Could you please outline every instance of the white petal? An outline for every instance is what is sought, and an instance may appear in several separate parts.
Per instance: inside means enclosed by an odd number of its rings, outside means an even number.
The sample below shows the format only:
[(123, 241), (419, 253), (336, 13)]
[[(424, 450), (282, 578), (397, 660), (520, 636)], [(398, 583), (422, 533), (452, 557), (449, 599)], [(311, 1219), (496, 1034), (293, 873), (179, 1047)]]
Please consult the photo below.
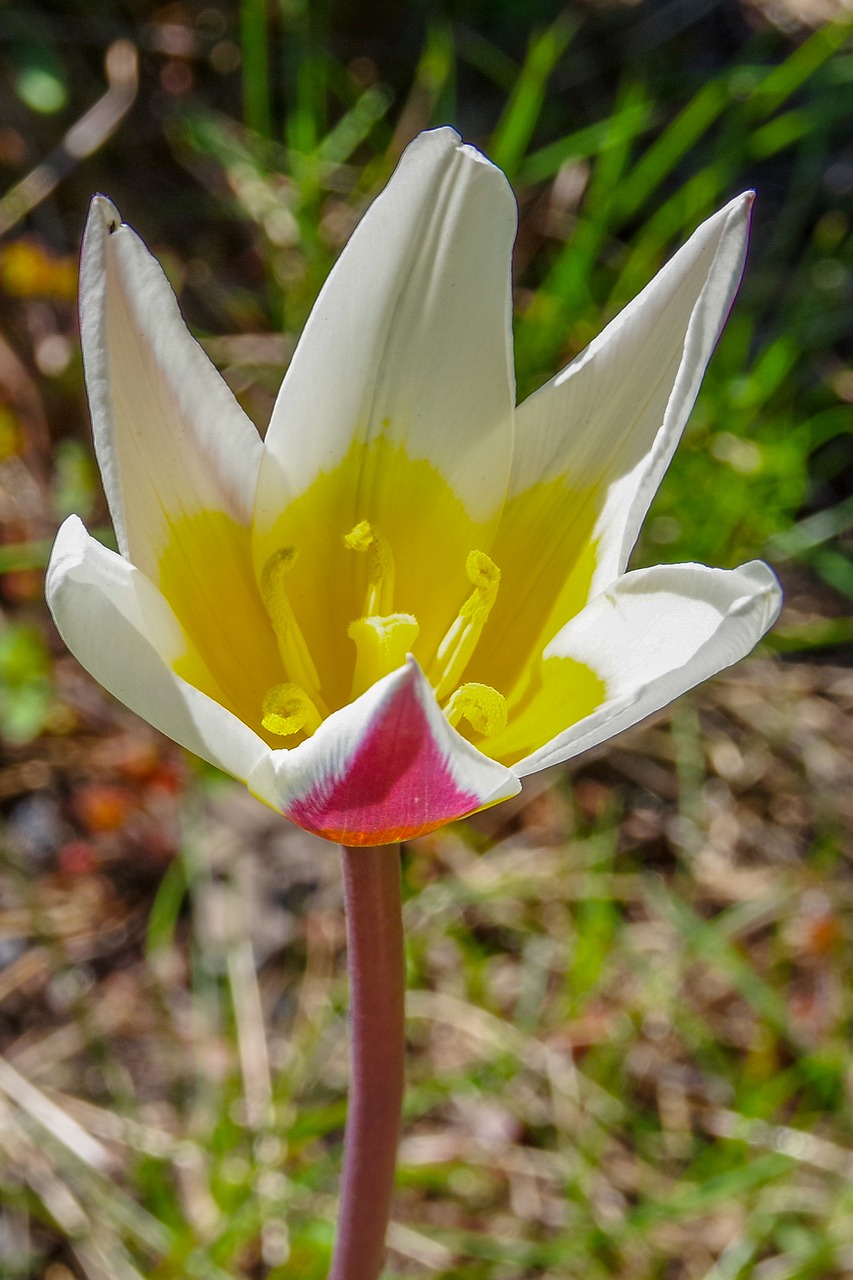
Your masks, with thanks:
[[(477, 658), (481, 665), (478, 678), (508, 692), (517, 673), (583, 606), (622, 574), (643, 519), (679, 439), (742, 274), (752, 196), (747, 193), (704, 223), (642, 293), (563, 371), (522, 404), (516, 413), (516, 441), (510, 495), (491, 553), (503, 572), (501, 591)], [(503, 637), (511, 635), (511, 652)]]
[(745, 656), (776, 620), (782, 600), (777, 579), (767, 565), (755, 560), (735, 570), (720, 570), (692, 564), (661, 566), (626, 574), (573, 619), (545, 650), (544, 658), (568, 658), (589, 668), (605, 683), (606, 699), (596, 711), (568, 727), (540, 749), (523, 758), (512, 770), (520, 777), (576, 756), (636, 723), (696, 685)]
[[(384, 443), (435, 466), (476, 520), (491, 518), (505, 496), (511, 456), (514, 397), (511, 334), (510, 261), (516, 222), (516, 204), (504, 175), (448, 128), (422, 134), (408, 147), (385, 191), (374, 201), (352, 236), (318, 298), (288, 370), (270, 424), (258, 498), (259, 524), (269, 527), (286, 501), (303, 492), (319, 474), (332, 471), (357, 444)], [(386, 493), (375, 508), (357, 510), (354, 521), (366, 518), (383, 525), (382, 504), (394, 499)], [(363, 503), (370, 503), (369, 480), (361, 484)], [(363, 460), (353, 459), (354, 484)]]
[(158, 557), (170, 536), (170, 524), (199, 510), (224, 512), (240, 526), (249, 524), (262, 448), (258, 433), (183, 322), (176, 299), (160, 267), (131, 228), (122, 224), (117, 209), (103, 197), (94, 197), (86, 227), (81, 260), (80, 308), (84, 363), (98, 459), (121, 550), (156, 582)]
[(704, 371), (730, 309), (743, 273), (753, 192), (743, 194), (705, 222), (647, 286), (572, 363), (519, 407), (512, 493), (519, 493), (529, 485), (564, 475), (576, 486), (604, 483), (608, 493), (598, 528), (605, 533), (612, 568), (610, 582), (623, 570), (645, 514), (677, 444), (697, 394)]
[(275, 751), (263, 758), (249, 781), (250, 788), (265, 799), (276, 792), (281, 810), (295, 822), (321, 836), (354, 846), (392, 843), (417, 836), (473, 811), (518, 793), (521, 784), (508, 769), (485, 757), (448, 725), (418, 664), (410, 657), (405, 665), (379, 681), (353, 703), (327, 717), (313, 736), (292, 750)]
[(204, 759), (243, 781), (270, 750), (263, 741), (224, 707), (177, 676), (172, 668), (187, 652), (187, 637), (164, 598), (142, 572), (91, 538), (78, 518), (72, 515), (60, 526), (46, 576), (46, 598), (61, 636), (75, 657), (108, 691), (159, 730)]

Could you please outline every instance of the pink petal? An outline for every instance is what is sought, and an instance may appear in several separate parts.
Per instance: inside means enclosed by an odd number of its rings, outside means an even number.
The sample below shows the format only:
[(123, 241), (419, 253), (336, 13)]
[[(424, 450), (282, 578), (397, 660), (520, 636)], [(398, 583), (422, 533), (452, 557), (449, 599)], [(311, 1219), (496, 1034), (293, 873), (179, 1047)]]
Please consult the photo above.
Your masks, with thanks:
[(380, 681), (355, 702), (329, 717), (312, 737), (292, 751), (272, 752), (283, 814), (302, 827), (333, 841), (353, 846), (372, 846), (413, 838), (518, 792), (520, 784), (510, 771), (483, 756), (447, 723), (417, 663), (411, 657), (406, 665)]

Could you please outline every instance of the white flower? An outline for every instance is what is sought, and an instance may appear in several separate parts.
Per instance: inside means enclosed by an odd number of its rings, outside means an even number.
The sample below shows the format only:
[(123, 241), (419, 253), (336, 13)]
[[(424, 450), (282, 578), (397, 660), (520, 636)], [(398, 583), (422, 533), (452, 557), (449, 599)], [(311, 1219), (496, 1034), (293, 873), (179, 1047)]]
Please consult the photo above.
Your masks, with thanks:
[(447, 128), (417, 137), (347, 245), (316, 303), (284, 381), (264, 443), (191, 335), (161, 269), (107, 199), (95, 198), (84, 239), (81, 284), (83, 349), (97, 453), (121, 554), (103, 549), (73, 516), (60, 529), (48, 571), (47, 596), (59, 630), (78, 659), (107, 689), (169, 736), (246, 783), (257, 796), (306, 828), (347, 844), (381, 844), (418, 834), (516, 793), (524, 776), (599, 744), (747, 653), (779, 613), (780, 589), (770, 569), (756, 561), (730, 572), (689, 564), (625, 572), (638, 531), (675, 448), (742, 274), (751, 198), (742, 195), (704, 223), (652, 282), (567, 369), (515, 408), (511, 334), (510, 262), (516, 206), (503, 174)]

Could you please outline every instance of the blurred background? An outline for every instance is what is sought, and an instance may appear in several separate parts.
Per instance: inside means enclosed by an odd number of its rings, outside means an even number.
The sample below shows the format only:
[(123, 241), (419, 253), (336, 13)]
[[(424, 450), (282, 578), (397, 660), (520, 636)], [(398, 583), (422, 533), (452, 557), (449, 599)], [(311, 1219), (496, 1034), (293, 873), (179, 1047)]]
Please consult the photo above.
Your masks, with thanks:
[(347, 1083), (344, 937), (336, 852), (262, 809), (240, 788), (186, 757), (102, 693), (62, 649), (42, 602), (43, 570), (56, 524), (73, 510), (108, 543), (112, 536), (92, 456), (75, 314), (78, 244), (90, 194), (106, 191), (163, 261), (192, 328), (262, 430), (299, 331), (331, 263), (410, 138), (423, 127), (450, 122), (508, 172), (520, 201), (515, 286), (518, 389), (525, 395), (580, 350), (707, 214), (747, 186), (759, 190), (747, 276), (681, 448), (650, 516), (633, 565), (690, 559), (727, 567), (758, 554), (774, 563), (788, 594), (781, 622), (756, 656), (609, 747), (529, 784), (521, 798), (406, 848), (404, 861), (409, 960), (409, 1088), (387, 1277), (722, 1280), (853, 1277), (853, 873), (853, 540), (853, 12), (837, 0), (541, 0), (443, 3), (177, 0), (174, 4), (0, 0), (0, 805), (0, 1275), (11, 1280), (163, 1280), (325, 1276), (332, 1238)]

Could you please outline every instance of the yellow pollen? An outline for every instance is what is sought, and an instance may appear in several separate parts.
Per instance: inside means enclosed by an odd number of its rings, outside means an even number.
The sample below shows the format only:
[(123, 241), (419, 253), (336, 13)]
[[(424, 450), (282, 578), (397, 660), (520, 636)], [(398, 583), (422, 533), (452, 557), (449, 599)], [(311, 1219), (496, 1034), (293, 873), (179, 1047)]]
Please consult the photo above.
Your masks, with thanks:
[(262, 711), (262, 725), (268, 732), (281, 736), (291, 736), (301, 730), (309, 735), (315, 731), (321, 722), (322, 717), (311, 699), (300, 686), (290, 683), (283, 683), (271, 687), (264, 696)]
[(295, 618), (285, 587), (285, 577), (295, 562), (298, 553), (295, 547), (283, 547), (271, 555), (261, 572), (260, 587), (262, 598), (278, 641), (279, 652), (287, 673), (298, 685), (309, 691), (307, 695), (323, 718), (329, 713), (320, 695), (320, 683), (318, 674), (302, 632)]
[(444, 708), (444, 715), (454, 728), (463, 716), (476, 732), (485, 736), (490, 736), (505, 730), (507, 722), (507, 711), (505, 699), (497, 690), (490, 686), (478, 683), (467, 683), (456, 689)]
[(467, 556), (466, 573), (475, 590), (462, 605), (456, 618), (438, 647), (435, 658), (428, 672), (428, 677), (440, 702), (457, 685), (475, 649), (487, 619), (496, 599), (501, 577), (500, 570), (486, 554), (475, 549)]
[(348, 634), (355, 644), (357, 653), (351, 695), (353, 699), (357, 697), (381, 678), (402, 665), (419, 632), (419, 626), (415, 618), (408, 614), (392, 614), (384, 616), (371, 616), (358, 619), (349, 624)]
[(344, 538), (345, 546), (350, 550), (370, 553), (369, 578), (363, 613), (367, 617), (392, 615), (395, 580), (395, 571), (393, 557), (389, 544), (373, 527), (368, 520), (362, 520)]

